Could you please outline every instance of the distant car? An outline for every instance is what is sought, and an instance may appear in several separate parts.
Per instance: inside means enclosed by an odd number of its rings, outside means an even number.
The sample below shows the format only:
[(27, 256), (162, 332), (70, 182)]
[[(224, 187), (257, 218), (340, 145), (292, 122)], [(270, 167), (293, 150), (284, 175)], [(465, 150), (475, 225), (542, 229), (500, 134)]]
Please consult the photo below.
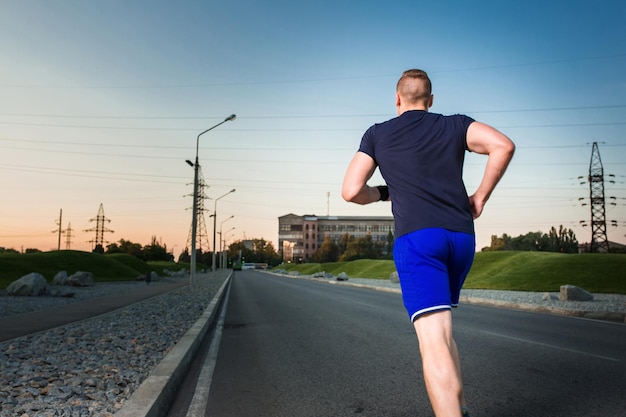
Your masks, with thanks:
[(243, 263), (241, 267), (241, 270), (255, 269), (255, 264), (253, 263)]

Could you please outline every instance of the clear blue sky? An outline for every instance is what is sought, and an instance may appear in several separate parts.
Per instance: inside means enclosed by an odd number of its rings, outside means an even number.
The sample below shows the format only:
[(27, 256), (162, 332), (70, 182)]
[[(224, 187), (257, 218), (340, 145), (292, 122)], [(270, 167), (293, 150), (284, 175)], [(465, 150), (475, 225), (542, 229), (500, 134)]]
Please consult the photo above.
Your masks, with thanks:
[[(577, 179), (588, 174), (592, 142), (599, 142), (605, 173), (615, 175), (615, 184), (606, 183), (606, 195), (616, 197), (607, 209), (607, 220), (617, 220), (618, 227), (608, 226), (609, 240), (626, 242), (626, 4), (622, 1), (556, 1), (499, 2), (331, 1), (306, 2), (280, 1), (61, 1), (7, 0), (0, 3), (0, 246), (49, 250), (57, 247), (56, 222), (63, 208), (62, 228), (72, 227), (71, 249), (90, 250), (95, 217), (101, 202), (109, 222), (105, 241), (124, 239), (146, 245), (154, 235), (178, 255), (188, 242), (193, 171), (184, 161), (195, 157), (196, 135), (235, 112), (238, 118), (200, 137), (199, 157), (211, 199), (236, 188), (236, 192), (217, 202), (217, 222), (231, 242), (245, 237), (277, 241), (277, 218), (285, 214), (391, 215), (388, 202), (362, 207), (343, 202), (340, 196), (342, 177), (366, 127), (394, 116), (394, 86), (403, 69), (424, 68), (433, 79), (435, 99), (432, 111), (446, 114), (464, 113), (500, 129), (516, 142), (518, 149), (512, 165), (476, 225), (478, 246), (488, 246), (491, 234), (517, 235), (561, 225), (574, 230), (581, 243), (590, 240), (591, 230), (578, 225), (591, 214), (578, 198), (589, 196), (589, 187)], [(464, 177), (470, 194), (479, 183), (485, 158), (469, 154)], [(212, 245), (214, 200), (206, 200), (207, 231)]]

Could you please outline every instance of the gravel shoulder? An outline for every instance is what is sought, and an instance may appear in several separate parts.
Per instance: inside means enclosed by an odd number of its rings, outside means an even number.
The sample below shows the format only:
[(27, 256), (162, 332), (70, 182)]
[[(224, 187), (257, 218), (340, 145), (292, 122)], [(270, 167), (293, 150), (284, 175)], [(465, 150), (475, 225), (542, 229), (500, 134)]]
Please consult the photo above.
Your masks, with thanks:
[[(102, 417), (110, 417), (124, 405), (135, 391), (205, 311), (229, 273), (217, 273), (197, 280), (192, 287), (187, 285), (165, 293), (89, 319), (75, 322), (0, 343), (0, 416)], [(22, 297), (2, 296), (0, 300), (6, 320), (39, 310), (48, 312), (61, 305), (124, 293), (136, 285), (146, 286), (145, 282), (122, 284), (101, 284), (78, 291), (74, 297), (67, 299), (60, 297)]]

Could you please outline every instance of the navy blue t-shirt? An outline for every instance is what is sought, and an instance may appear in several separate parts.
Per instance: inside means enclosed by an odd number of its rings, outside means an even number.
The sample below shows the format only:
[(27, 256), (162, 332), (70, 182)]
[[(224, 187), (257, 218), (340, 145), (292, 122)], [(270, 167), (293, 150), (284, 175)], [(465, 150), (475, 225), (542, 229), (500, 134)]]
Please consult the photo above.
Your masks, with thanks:
[(474, 120), (468, 116), (460, 115), (446, 116), (439, 114), (413, 110), (405, 112), (399, 116), (383, 123), (373, 125), (364, 134), (359, 149), (374, 159), (389, 188), (395, 225), (395, 233), (396, 237), (421, 229), (433, 227), (474, 234), (473, 218), (470, 210), (467, 192), (463, 182), (462, 175), (465, 152), (467, 149), (466, 138), (468, 127)]

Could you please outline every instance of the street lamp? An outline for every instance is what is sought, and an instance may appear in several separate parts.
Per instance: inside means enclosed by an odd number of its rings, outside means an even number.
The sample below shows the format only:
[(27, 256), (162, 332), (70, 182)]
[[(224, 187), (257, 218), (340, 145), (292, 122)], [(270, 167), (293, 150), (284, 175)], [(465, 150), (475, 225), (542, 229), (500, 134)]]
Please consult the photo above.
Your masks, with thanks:
[[(220, 237), (220, 252), (221, 254), (223, 250), (222, 247), (222, 227), (225, 222), (235, 217), (232, 214), (231, 216), (224, 220), (220, 223), (220, 233), (219, 231)], [(223, 264), (224, 263), (220, 262), (221, 265), (220, 265), (223, 270)], [(223, 260), (223, 257), (222, 258)]]
[[(226, 263), (225, 261), (226, 257), (226, 249), (224, 237), (221, 230), (218, 232), (220, 236), (220, 259), (219, 263), (221, 269), (225, 269), (224, 267)], [(225, 232), (224, 233), (226, 234), (234, 230), (236, 228), (234, 227), (233, 227)]]
[(224, 250), (222, 254), (222, 264), (223, 266), (227, 266), (227, 255), (228, 251), (225, 249), (227, 248), (226, 243), (227, 239), (230, 237), (229, 234), (234, 234), (233, 230), (235, 230), (235, 227), (232, 228), (225, 232), (225, 236), (220, 236), (221, 240), (222, 239)]
[(198, 191), (199, 159), (198, 161), (199, 142), (200, 136), (228, 121), (235, 120), (236, 114), (232, 114), (219, 123), (202, 132), (197, 136), (196, 147), (195, 163), (191, 163), (191, 161), (187, 160), (186, 161), (189, 165), (193, 165), (194, 171), (193, 196), (192, 217), (192, 234), (191, 251), (190, 284), (191, 284), (196, 272), (196, 243), (197, 227)]
[(214, 215), (213, 230), (213, 242), (212, 265), (212, 272), (215, 272), (216, 268), (215, 266), (216, 260), (216, 230), (217, 208), (217, 201), (226, 196), (236, 191), (236, 189), (233, 189), (219, 197), (214, 200), (214, 212), (213, 217)]

